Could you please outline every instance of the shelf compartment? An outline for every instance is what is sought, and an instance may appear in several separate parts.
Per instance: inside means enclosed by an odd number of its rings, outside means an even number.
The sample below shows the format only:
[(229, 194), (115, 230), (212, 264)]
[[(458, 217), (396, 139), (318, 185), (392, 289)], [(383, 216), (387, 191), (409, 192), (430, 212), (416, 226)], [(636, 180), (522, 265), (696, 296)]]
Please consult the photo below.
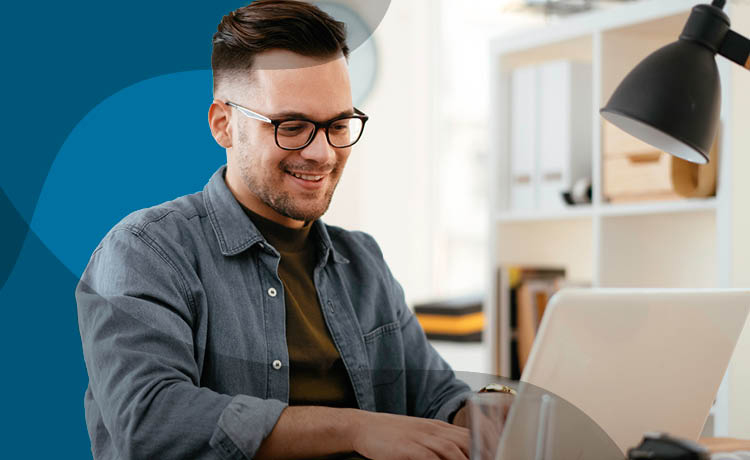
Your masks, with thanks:
[(496, 263), (500, 266), (515, 265), (541, 267), (564, 267), (569, 281), (589, 283), (593, 278), (593, 258), (594, 244), (592, 218), (584, 218), (560, 219), (555, 221), (554, 226), (545, 221), (507, 221), (496, 224)]
[(718, 276), (716, 213), (709, 210), (693, 210), (689, 212), (658, 214), (643, 214), (610, 216), (603, 218), (601, 223), (600, 282), (601, 287), (705, 288), (718, 287)]

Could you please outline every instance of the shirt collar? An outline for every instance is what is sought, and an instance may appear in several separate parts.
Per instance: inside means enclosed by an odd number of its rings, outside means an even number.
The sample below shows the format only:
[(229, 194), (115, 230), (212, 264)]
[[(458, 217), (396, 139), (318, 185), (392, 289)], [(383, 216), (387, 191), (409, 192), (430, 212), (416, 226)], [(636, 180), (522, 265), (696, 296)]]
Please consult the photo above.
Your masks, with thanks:
[[(243, 210), (227, 186), (224, 178), (226, 169), (226, 164), (214, 173), (205, 188), (203, 193), (205, 206), (222, 254), (226, 256), (232, 256), (240, 253), (256, 244), (266, 242), (262, 235)], [(326, 226), (319, 218), (313, 224), (317, 231), (325, 260), (332, 255), (334, 261), (338, 263), (346, 263), (350, 262), (334, 248)]]
[(321, 248), (323, 252), (323, 260), (327, 260), (331, 254), (335, 263), (349, 264), (349, 260), (336, 250), (332, 243), (331, 239), (329, 235), (327, 226), (319, 218), (312, 224), (320, 240)]

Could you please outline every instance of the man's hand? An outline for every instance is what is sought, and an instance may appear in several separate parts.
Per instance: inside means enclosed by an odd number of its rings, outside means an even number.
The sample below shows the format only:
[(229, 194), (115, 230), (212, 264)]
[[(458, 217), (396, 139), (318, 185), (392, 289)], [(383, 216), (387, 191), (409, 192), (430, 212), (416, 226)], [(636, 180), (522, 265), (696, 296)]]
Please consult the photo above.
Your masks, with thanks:
[(436, 420), (372, 412), (358, 411), (351, 428), (352, 449), (364, 456), (375, 460), (382, 459), (427, 459), (464, 460), (469, 458), (470, 439), (468, 429)]

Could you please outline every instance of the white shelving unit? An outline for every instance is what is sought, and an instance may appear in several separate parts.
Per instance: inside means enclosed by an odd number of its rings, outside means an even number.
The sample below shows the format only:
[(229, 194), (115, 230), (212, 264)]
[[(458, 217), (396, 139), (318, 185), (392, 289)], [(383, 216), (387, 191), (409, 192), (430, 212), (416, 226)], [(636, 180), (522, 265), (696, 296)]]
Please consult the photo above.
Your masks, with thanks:
[[(605, 201), (602, 194), (602, 120), (598, 112), (627, 72), (644, 57), (664, 45), (677, 39), (696, 0), (644, 0), (601, 11), (584, 14), (533, 30), (526, 30), (517, 35), (496, 37), (491, 47), (491, 144), (490, 182), (492, 186), (490, 236), (490, 281), (486, 346), (493, 365), (499, 362), (501, 375), (509, 375), (509, 311), (499, 311), (496, 268), (506, 264), (564, 266), (571, 281), (586, 282), (598, 287), (737, 287), (733, 246), (740, 228), (736, 222), (738, 208), (732, 204), (734, 198), (748, 189), (733, 180), (732, 149), (738, 145), (748, 146), (749, 130), (733, 129), (732, 116), (737, 116), (737, 107), (733, 107), (732, 63), (718, 58), (722, 89), (722, 126), (717, 193), (715, 198), (613, 205)], [(513, 69), (556, 59), (569, 59), (590, 63), (592, 71), (592, 167), (593, 201), (591, 205), (548, 211), (509, 211), (510, 74)], [(737, 434), (729, 428), (730, 411), (743, 409), (729, 405), (729, 379), (725, 378), (713, 410), (715, 435)], [(731, 3), (727, 12), (732, 17)]]

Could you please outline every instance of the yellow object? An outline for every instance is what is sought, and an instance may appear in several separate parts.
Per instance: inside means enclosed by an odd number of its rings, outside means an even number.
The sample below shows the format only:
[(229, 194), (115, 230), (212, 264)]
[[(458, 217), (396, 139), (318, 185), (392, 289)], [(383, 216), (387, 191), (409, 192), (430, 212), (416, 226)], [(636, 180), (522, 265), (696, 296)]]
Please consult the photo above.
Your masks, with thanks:
[(509, 267), (508, 270), (509, 287), (515, 287), (520, 283), (521, 279), (521, 269), (518, 267)]
[(482, 311), (470, 314), (457, 316), (452, 316), (432, 314), (417, 314), (417, 319), (426, 333), (439, 334), (449, 334), (456, 335), (467, 334), (480, 331), (484, 328), (484, 315)]

